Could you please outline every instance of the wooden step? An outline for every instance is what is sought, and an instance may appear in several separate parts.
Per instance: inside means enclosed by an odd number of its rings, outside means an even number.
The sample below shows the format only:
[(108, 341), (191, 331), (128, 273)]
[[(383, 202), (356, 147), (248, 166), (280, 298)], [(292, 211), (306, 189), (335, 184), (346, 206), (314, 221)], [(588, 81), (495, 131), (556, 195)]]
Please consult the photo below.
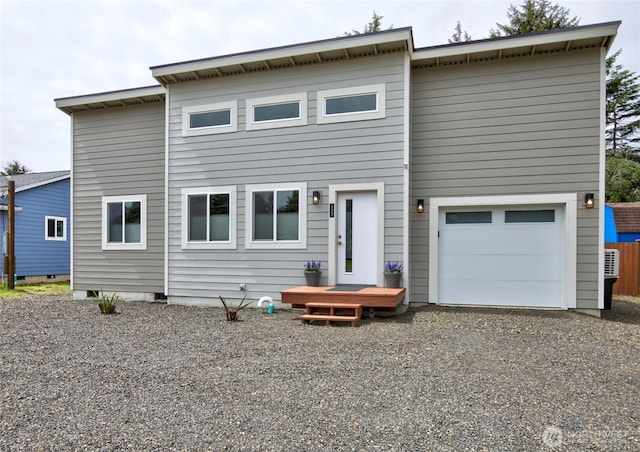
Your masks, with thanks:
[(300, 318), (303, 323), (313, 320), (318, 320), (325, 321), (325, 325), (329, 325), (330, 322), (350, 322), (352, 326), (357, 326), (361, 317), (357, 316), (335, 315), (313, 314), (303, 314)]
[[(358, 324), (362, 314), (362, 304), (345, 303), (311, 302), (306, 304), (306, 314), (303, 314), (300, 318), (303, 324), (304, 324), (312, 320), (323, 320), (327, 326), (331, 321), (336, 322), (350, 322), (352, 326), (356, 326)], [(340, 313), (348, 310), (348, 313), (344, 315)]]

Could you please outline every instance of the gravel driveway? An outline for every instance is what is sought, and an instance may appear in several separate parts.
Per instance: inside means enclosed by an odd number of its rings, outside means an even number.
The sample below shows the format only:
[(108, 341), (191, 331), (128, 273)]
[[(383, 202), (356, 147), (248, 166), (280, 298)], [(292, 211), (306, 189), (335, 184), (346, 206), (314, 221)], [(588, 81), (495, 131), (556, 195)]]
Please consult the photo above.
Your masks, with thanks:
[(101, 315), (95, 302), (72, 302), (68, 296), (0, 300), (0, 450), (467, 450), (640, 450), (640, 302), (615, 300), (613, 310), (602, 320), (571, 312), (428, 307), (412, 308), (404, 315), (389, 319), (365, 319), (359, 327), (303, 325), (296, 319), (301, 311), (281, 310), (270, 316), (264, 310), (250, 309), (240, 312), (242, 322), (226, 322), (223, 309), (130, 302), (118, 304), (118, 315)]

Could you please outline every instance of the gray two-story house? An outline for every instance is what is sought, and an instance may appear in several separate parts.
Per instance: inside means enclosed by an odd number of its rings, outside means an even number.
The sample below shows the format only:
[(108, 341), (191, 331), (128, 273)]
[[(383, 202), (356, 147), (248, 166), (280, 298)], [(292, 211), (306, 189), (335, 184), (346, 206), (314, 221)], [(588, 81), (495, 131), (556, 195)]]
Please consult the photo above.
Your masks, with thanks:
[(575, 309), (597, 314), (603, 307), (603, 223), (605, 95), (605, 57), (620, 24), (616, 22), (532, 34), (415, 49), (411, 27), (152, 67), (151, 74), (160, 85), (56, 100), (57, 107), (68, 114), (72, 122), (72, 287), (75, 298), (84, 298), (93, 291), (117, 292), (125, 297), (149, 300), (166, 297), (171, 304), (215, 304), (219, 297), (269, 296), (279, 302), (282, 289), (304, 285), (303, 264), (310, 259), (322, 261), (322, 285), (382, 285), (384, 264), (390, 261), (404, 264), (405, 303)]

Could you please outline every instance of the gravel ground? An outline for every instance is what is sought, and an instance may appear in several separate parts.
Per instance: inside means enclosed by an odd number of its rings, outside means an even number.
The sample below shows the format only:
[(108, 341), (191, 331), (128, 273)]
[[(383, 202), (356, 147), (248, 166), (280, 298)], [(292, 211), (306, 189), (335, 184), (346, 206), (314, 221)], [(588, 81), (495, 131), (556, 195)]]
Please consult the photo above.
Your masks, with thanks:
[(273, 316), (258, 308), (241, 311), (241, 322), (226, 322), (223, 309), (136, 302), (119, 303), (116, 316), (101, 315), (95, 302), (72, 302), (67, 295), (0, 300), (0, 451), (11, 450), (581, 450), (640, 450), (640, 303), (636, 300), (614, 300), (614, 308), (603, 320), (571, 312), (425, 307), (411, 308), (404, 315), (388, 319), (364, 319), (359, 327), (299, 324), (299, 310), (279, 310)]

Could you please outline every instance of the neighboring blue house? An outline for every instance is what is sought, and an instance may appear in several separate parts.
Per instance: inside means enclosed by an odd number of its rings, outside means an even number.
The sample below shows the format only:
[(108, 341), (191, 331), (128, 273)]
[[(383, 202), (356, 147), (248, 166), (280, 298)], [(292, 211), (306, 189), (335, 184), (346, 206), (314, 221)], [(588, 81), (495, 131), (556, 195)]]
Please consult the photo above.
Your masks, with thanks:
[(610, 205), (605, 205), (605, 243), (613, 243), (618, 242), (618, 235), (614, 218), (613, 210)]
[[(15, 216), (15, 239), (16, 273), (18, 281), (22, 280), (34, 282), (50, 279), (61, 281), (69, 280), (70, 270), (70, 171), (55, 171), (11, 176), (15, 183), (15, 201), (17, 208)], [(0, 232), (3, 236), (8, 227), (6, 191), (8, 176), (0, 176)], [(3, 245), (3, 256), (5, 251)]]
[(605, 243), (620, 242), (635, 242), (640, 240), (640, 202), (629, 202), (625, 203), (610, 203), (606, 205), (605, 216)]

